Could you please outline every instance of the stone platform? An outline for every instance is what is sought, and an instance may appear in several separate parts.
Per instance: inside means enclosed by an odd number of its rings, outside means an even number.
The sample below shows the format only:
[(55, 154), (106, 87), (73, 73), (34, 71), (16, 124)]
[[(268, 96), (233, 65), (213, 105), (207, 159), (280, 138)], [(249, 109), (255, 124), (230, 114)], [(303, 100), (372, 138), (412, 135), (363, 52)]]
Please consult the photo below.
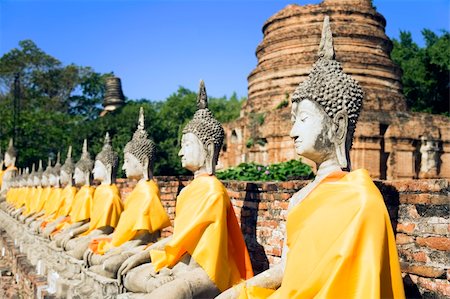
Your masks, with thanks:
[[(407, 298), (450, 298), (450, 244), (449, 181), (444, 179), (375, 181), (384, 198), (394, 229)], [(52, 247), (49, 241), (31, 232), (23, 225), (0, 209), (0, 249), (1, 253), (0, 266), (0, 298), (115, 298), (124, 291), (118, 281), (99, 276), (85, 269), (81, 262), (70, 257), (63, 251)], [(250, 182), (224, 181), (228, 191), (248, 247), (253, 267), (256, 274), (279, 262), (281, 254), (288, 201), (295, 191), (305, 186), (308, 181), (272, 182)], [(188, 184), (190, 178), (159, 177), (158, 181), (163, 205), (173, 220), (177, 194)], [(134, 181), (118, 180), (123, 200), (135, 184)], [(80, 286), (89, 286), (94, 295), (86, 296), (80, 295)], [(171, 233), (171, 229), (163, 231), (166, 236)]]

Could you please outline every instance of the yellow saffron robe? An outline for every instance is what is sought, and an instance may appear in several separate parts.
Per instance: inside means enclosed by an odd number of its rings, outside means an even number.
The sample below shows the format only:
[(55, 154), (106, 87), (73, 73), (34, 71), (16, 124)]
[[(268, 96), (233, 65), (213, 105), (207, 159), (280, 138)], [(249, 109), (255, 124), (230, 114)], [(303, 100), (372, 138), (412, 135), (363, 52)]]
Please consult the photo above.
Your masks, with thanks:
[(0, 169), (0, 188), (1, 188), (3, 180), (3, 178), (4, 170)]
[(30, 198), (30, 210), (28, 214), (25, 215), (36, 213), (40, 202), (40, 198), (41, 198), (43, 192), (43, 188), (39, 186), (34, 188), (35, 189), (32, 195), (32, 198)]
[(157, 272), (164, 267), (173, 267), (185, 253), (189, 253), (192, 257), (205, 271), (218, 288), (223, 291), (240, 282), (252, 277), (253, 273), (247, 249), (233, 208), (226, 190), (222, 183), (214, 176), (201, 176), (194, 179), (188, 186), (183, 189), (177, 198), (176, 213), (173, 236), (163, 251), (153, 249), (150, 253), (152, 262)]
[(48, 218), (50, 216), (55, 213), (59, 206), (59, 201), (60, 203), (62, 189), (61, 188), (51, 187), (51, 191), (44, 206), (44, 218)]
[(126, 200), (124, 206), (124, 210), (120, 216), (119, 222), (113, 233), (112, 238), (105, 238), (95, 239), (91, 242), (90, 247), (93, 252), (99, 254), (103, 254), (113, 247), (117, 247), (134, 238), (136, 234), (139, 230), (144, 230), (153, 233), (171, 225), (170, 220), (162, 205), (158, 186), (154, 180), (149, 181), (140, 181), (135, 187)]
[(45, 210), (44, 209), (44, 208), (51, 194), (53, 188), (51, 187), (44, 187), (41, 195), (37, 204), (36, 211), (38, 213)]
[(30, 187), (27, 189), (29, 189), (26, 195), (25, 202), (25, 209), (22, 214), (23, 215), (29, 215), (33, 206), (33, 202), (36, 191), (36, 188), (34, 187)]
[(340, 172), (332, 174), (318, 185), (306, 198), (289, 212), (287, 219), (287, 245), (289, 249), (281, 287), (270, 296), (267, 289), (249, 287), (246, 294), (241, 294), (241, 298), (365, 298), (405, 298), (404, 291), (394, 236), (388, 212), (381, 194), (366, 171), (362, 169), (348, 173)]
[(71, 207), (69, 212), (66, 218), (59, 223), (58, 224), (52, 234), (53, 235), (57, 234), (72, 224), (89, 219), (90, 218), (91, 206), (95, 189), (94, 187), (87, 185), (83, 185), (78, 191), (73, 199), (72, 207)]
[(62, 191), (60, 204), (55, 214), (54, 220), (62, 216), (66, 216), (69, 215), (77, 191), (76, 187), (67, 185)]
[(87, 235), (94, 230), (102, 227), (109, 226), (115, 228), (119, 220), (121, 214), (123, 210), (123, 205), (121, 200), (119, 191), (116, 185), (112, 184), (113, 185), (100, 185), (96, 188), (92, 202), (91, 207), (90, 218), (90, 222), (89, 229), (81, 235)]

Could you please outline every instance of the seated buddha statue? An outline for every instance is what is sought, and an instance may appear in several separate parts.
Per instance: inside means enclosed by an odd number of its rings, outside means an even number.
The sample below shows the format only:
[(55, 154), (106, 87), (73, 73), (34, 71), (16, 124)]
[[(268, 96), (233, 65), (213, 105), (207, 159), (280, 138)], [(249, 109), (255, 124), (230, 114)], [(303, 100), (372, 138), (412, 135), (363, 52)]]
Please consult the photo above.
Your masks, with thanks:
[(372, 181), (367, 171), (363, 169), (351, 171), (349, 153), (363, 98), (363, 91), (357, 82), (343, 71), (340, 63), (336, 61), (329, 22), (329, 18), (325, 17), (317, 60), (313, 66), (308, 78), (297, 87), (292, 96), (292, 127), (290, 135), (294, 141), (296, 153), (317, 163), (317, 175), (313, 181), (294, 195), (289, 203), (285, 237), (281, 263), (220, 295), (219, 298), (404, 298), (402, 282), (394, 236), (389, 216), (381, 194)]
[(7, 168), (2, 171), (1, 177), (0, 198), (0, 202), (4, 201), (6, 196), (6, 194), (10, 186), (10, 182), (12, 179), (17, 173), (17, 169), (15, 166), (16, 159), (17, 155), (17, 152), (13, 144), (13, 139), (10, 139), (8, 147), (6, 152), (5, 153), (3, 161), (4, 167), (6, 167)]
[(29, 200), (29, 209), (25, 210), (20, 220), (28, 224), (36, 218), (32, 217), (38, 213), (38, 208), (41, 201), (41, 197), (43, 193), (44, 188), (42, 187), (43, 169), (42, 160), (39, 160), (38, 169), (31, 174), (30, 177), (32, 184), (33, 191)]
[(207, 107), (207, 95), (203, 81), (201, 81), (197, 102), (198, 109), (193, 118), (183, 130), (180, 154), (182, 166), (195, 174), (193, 181), (183, 189), (177, 198), (173, 235), (152, 245), (144, 251), (127, 259), (119, 270), (119, 275), (125, 275), (124, 286), (129, 291), (137, 293), (148, 293), (144, 298), (211, 298), (244, 279), (250, 278), (253, 274), (246, 246), (226, 189), (214, 174), (224, 136), (224, 129)]
[(79, 160), (75, 165), (73, 173), (73, 179), (75, 184), (79, 189), (74, 198), (67, 217), (66, 217), (57, 224), (55, 229), (50, 236), (54, 241), (53, 245), (60, 247), (75, 236), (80, 234), (88, 230), (92, 202), (95, 189), (91, 184), (92, 178), (92, 171), (94, 163), (90, 157), (90, 154), (87, 147), (87, 140), (85, 139), (83, 143), (83, 148), (81, 156)]
[(43, 227), (42, 236), (49, 237), (54, 232), (59, 224), (68, 218), (77, 190), (73, 183), (74, 164), (71, 157), (72, 150), (72, 146), (69, 146), (67, 156), (64, 164), (61, 166), (59, 180), (61, 185), (64, 187), (61, 194), (59, 205), (56, 210), (53, 216), (47, 222)]
[[(21, 171), (23, 172), (17, 177), (16, 178), (16, 189), (14, 197), (15, 197), (15, 204), (11, 205), (10, 205), (8, 213), (14, 218), (17, 218), (18, 215), (22, 214), (25, 209), (26, 200), (28, 192), (29, 191), (28, 184), (29, 169), (28, 167)], [(8, 198), (9, 192), (8, 190), (7, 196), (7, 200), (8, 202)]]
[(155, 144), (149, 137), (145, 129), (143, 108), (141, 106), (139, 114), (138, 126), (131, 141), (127, 143), (124, 149), (124, 161), (123, 168), (128, 178), (138, 180), (137, 184), (125, 201), (124, 208), (114, 232), (106, 238), (100, 238), (92, 240), (84, 258), (86, 265), (90, 266), (90, 270), (97, 273), (110, 278), (115, 278), (119, 268), (124, 261), (133, 254), (143, 250), (147, 244), (156, 242), (160, 236), (160, 231), (171, 224), (168, 216), (161, 203), (158, 186), (153, 179), (153, 165), (155, 154)]
[(93, 178), (101, 183), (95, 190), (91, 206), (90, 217), (89, 221), (86, 225), (86, 230), (82, 232), (79, 230), (77, 234), (72, 233), (72, 238), (64, 244), (64, 249), (72, 256), (78, 259), (82, 259), (84, 253), (88, 248), (90, 242), (94, 237), (105, 236), (111, 233), (117, 225), (120, 215), (123, 210), (123, 205), (121, 200), (119, 191), (115, 183), (118, 161), (118, 155), (113, 150), (108, 132), (107, 132), (106, 134), (103, 147), (100, 153), (96, 157), (93, 172)]
[(47, 166), (45, 170), (42, 174), (41, 179), (42, 192), (36, 205), (35, 213), (27, 219), (26, 223), (31, 227), (33, 231), (37, 232), (37, 229), (39, 226), (43, 217), (45, 216), (49, 201), (53, 190), (52, 186), (50, 184), (49, 177), (52, 170), (51, 160), (49, 157)]

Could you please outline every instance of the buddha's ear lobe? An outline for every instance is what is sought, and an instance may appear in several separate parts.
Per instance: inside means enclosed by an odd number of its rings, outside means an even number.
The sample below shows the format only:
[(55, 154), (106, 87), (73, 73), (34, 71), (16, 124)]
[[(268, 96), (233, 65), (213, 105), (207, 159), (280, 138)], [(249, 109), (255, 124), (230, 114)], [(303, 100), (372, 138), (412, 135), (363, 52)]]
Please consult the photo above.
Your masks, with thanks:
[(208, 174), (211, 175), (215, 174), (215, 164), (214, 160), (215, 154), (215, 148), (214, 144), (212, 140), (211, 140), (207, 142), (205, 146), (206, 154), (206, 162), (205, 160), (206, 165), (206, 169)]
[(340, 111), (335, 114), (333, 119), (333, 123), (332, 125), (334, 137), (333, 135), (333, 142), (335, 146), (338, 162), (343, 169), (348, 169), (350, 164), (348, 158), (349, 160), (348, 151), (348, 146), (346, 140), (348, 128), (348, 114), (344, 111)]

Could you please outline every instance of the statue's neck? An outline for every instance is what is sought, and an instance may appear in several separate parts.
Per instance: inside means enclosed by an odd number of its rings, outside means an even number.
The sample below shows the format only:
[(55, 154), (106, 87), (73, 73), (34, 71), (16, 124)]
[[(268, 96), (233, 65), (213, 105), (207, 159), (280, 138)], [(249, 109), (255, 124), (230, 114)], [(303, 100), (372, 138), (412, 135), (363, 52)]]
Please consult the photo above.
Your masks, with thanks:
[(194, 179), (198, 177), (203, 175), (208, 174), (206, 166), (205, 165), (203, 166), (197, 170), (195, 171), (194, 172)]
[(318, 169), (316, 174), (315, 181), (320, 181), (331, 173), (338, 171), (341, 171), (341, 167), (336, 159), (329, 159), (317, 165)]

